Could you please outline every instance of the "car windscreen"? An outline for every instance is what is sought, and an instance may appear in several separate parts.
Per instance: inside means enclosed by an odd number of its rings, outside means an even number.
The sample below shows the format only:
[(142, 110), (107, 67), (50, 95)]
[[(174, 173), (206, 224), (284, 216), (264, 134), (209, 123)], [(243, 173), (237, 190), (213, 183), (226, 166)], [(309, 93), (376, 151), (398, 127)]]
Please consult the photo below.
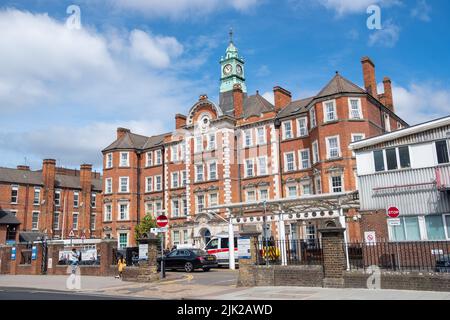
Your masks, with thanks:
[(193, 249), (195, 250), (191, 250), (194, 254), (198, 256), (202, 256), (207, 255), (207, 252), (203, 250), (197, 249)]

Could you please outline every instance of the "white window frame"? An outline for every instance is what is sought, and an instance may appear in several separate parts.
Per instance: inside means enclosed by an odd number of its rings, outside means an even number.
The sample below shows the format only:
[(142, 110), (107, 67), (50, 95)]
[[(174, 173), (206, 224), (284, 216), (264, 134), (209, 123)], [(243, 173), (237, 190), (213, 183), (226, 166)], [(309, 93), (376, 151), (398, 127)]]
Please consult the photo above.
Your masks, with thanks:
[[(246, 202), (256, 202), (257, 200), (257, 193), (255, 189), (249, 189), (251, 190), (246, 190), (245, 197), (246, 195)], [(250, 193), (253, 193), (253, 198), (252, 200), (249, 196)]]
[(312, 148), (313, 164), (319, 163), (320, 161), (320, 152), (318, 140), (314, 140), (312, 144)]
[[(129, 177), (119, 177), (119, 186), (118, 193), (129, 193)], [(123, 179), (126, 179), (127, 182), (126, 187), (126, 191), (122, 191), (122, 185)]]
[(315, 106), (314, 106), (309, 110), (310, 120), (310, 129), (315, 129), (313, 128), (317, 127), (317, 119)]
[[(328, 160), (341, 158), (342, 156), (340, 144), (340, 136), (338, 135), (334, 136), (330, 136), (325, 138), (326, 142), (327, 158)], [(333, 157), (331, 155), (330, 140), (332, 139), (336, 139), (337, 145), (337, 152), (338, 152), (337, 156)]]
[(79, 192), (74, 192), (73, 195), (73, 206), (74, 208), (78, 208), (79, 206), (79, 201), (80, 197)]
[(91, 208), (96, 208), (96, 206), (97, 194), (95, 193), (91, 193), (91, 200), (90, 198), (91, 202), (90, 200), (91, 204)]
[(334, 191), (333, 182), (333, 177), (340, 177), (341, 181), (341, 189), (340, 193), (345, 192), (344, 175), (343, 173), (339, 174), (330, 174), (329, 177), (329, 185), (330, 193), (339, 193)]
[(175, 162), (179, 161), (178, 156), (178, 147), (177, 145), (173, 145), (173, 147), (172, 145), (170, 149), (171, 157), (171, 162)]
[(171, 187), (174, 188), (178, 188), (180, 187), (180, 183), (179, 181), (180, 175), (178, 171), (174, 172), (172, 172), (171, 175)]
[[(122, 232), (117, 232), (117, 242), (118, 240), (117, 244), (119, 248), (119, 249), (123, 249), (128, 247), (129, 245), (129, 232), (124, 232), (120, 231)], [(120, 241), (121, 235), (126, 235), (126, 245), (122, 247)]]
[[(216, 133), (211, 133), (207, 135), (208, 139), (207, 146), (207, 150), (210, 151), (216, 150), (217, 146), (217, 140)], [(211, 138), (212, 137), (215, 139), (211, 140)], [(212, 142), (214, 143), (211, 143)]]
[[(41, 192), (40, 188), (35, 187), (34, 189), (33, 198), (33, 205), (40, 205), (41, 197)], [(36, 203), (36, 194), (38, 194), (37, 201)]]
[[(265, 145), (267, 143), (266, 132), (266, 128), (263, 126), (264, 127), (260, 127), (256, 128), (257, 145)], [(262, 135), (260, 135), (260, 133), (262, 130)], [(262, 140), (259, 139), (262, 138)]]
[[(292, 120), (282, 121), (282, 136), (283, 140), (285, 140), (294, 138), (294, 134), (292, 124)], [(288, 123), (290, 126), (290, 131), (287, 132), (290, 132), (290, 137), (287, 137), (287, 133), (286, 126)]]
[[(244, 176), (245, 177), (253, 177), (255, 176), (254, 163), (254, 159), (252, 158), (248, 158), (250, 159), (245, 159)], [(248, 175), (250, 167), (251, 169), (251, 175)], [(251, 164), (250, 166), (248, 165)]]
[[(284, 155), (284, 172), (293, 172), (297, 170), (296, 166), (296, 162), (295, 151), (291, 151), (289, 152), (285, 152)], [(293, 169), (291, 170), (288, 169), (289, 165), (288, 164), (288, 155), (289, 155), (292, 154), (293, 158), (292, 162), (293, 166)]]
[[(32, 230), (39, 230), (40, 214), (40, 212), (38, 211), (32, 211)], [(37, 219), (36, 226), (34, 226), (33, 218), (36, 213), (37, 215)]]
[[(252, 147), (253, 145), (253, 130), (251, 129), (245, 129), (242, 136), (243, 136), (243, 147), (245, 148)], [(246, 139), (249, 138), (249, 141)]]
[[(350, 97), (349, 99), (348, 97), (349, 116), (349, 119), (356, 120), (360, 120), (364, 119), (363, 113), (362, 110), (362, 106), (361, 99), (359, 98)], [(358, 113), (359, 113), (357, 117), (354, 117), (353, 112), (352, 104), (350, 103), (353, 101), (357, 101), (358, 105)]]
[(105, 194), (112, 194), (113, 192), (113, 179), (111, 178), (106, 178), (105, 181)]
[[(218, 193), (214, 192), (209, 194), (208, 195), (208, 203), (210, 207), (213, 206), (215, 206), (219, 204), (219, 197)], [(214, 203), (212, 200), (212, 196), (215, 195), (216, 199), (216, 200)]]
[(188, 171), (184, 170), (182, 171), (181, 172), (181, 178), (180, 185), (181, 187), (185, 187), (187, 184), (187, 172)]
[[(197, 214), (201, 213), (204, 210), (205, 206), (205, 195), (203, 194), (197, 194), (195, 198), (196, 202), (196, 210)], [(199, 200), (200, 198), (204, 199), (202, 201), (202, 208), (200, 211), (200, 205), (199, 207), (200, 202)]]
[[(130, 203), (128, 202), (119, 202), (118, 205), (118, 214), (117, 221), (129, 221), (130, 219), (129, 215), (130, 207)], [(125, 216), (123, 219), (121, 216), (121, 206), (126, 206), (126, 209)]]
[(186, 196), (185, 196), (181, 198), (181, 204), (182, 210), (181, 212), (183, 217), (186, 217), (188, 214), (188, 205)]
[[(96, 229), (96, 213), (91, 213), (89, 217), (90, 218), (89, 222), (90, 230), (95, 231)], [(93, 217), (93, 221), (92, 219)]]
[[(268, 188), (262, 188), (258, 190), (258, 196), (259, 200), (268, 200), (270, 199), (270, 195), (269, 190)], [(265, 191), (267, 194), (267, 198), (263, 198), (262, 196), (262, 192)]]
[[(13, 185), (12, 187), (11, 185), (10, 202), (12, 204), (18, 204), (19, 200), (19, 186), (15, 185)], [(13, 201), (13, 192), (14, 190), (16, 194), (15, 197), (15, 201)]]
[[(154, 176), (154, 190), (157, 191), (162, 191), (163, 182), (162, 179), (162, 175), (158, 175)], [(159, 179), (159, 184), (158, 182)]]
[(388, 113), (384, 113), (383, 118), (384, 116), (384, 123), (385, 129), (387, 132), (391, 132), (391, 130), (390, 117)]
[[(180, 217), (180, 211), (181, 213), (180, 206), (181, 208), (180, 198), (175, 198), (171, 200), (172, 216), (172, 217), (176, 218)], [(179, 203), (177, 204), (179, 205), (175, 206), (175, 202)]]
[[(286, 193), (288, 198), (293, 198), (298, 197), (298, 186), (295, 184), (287, 184), (286, 187)], [(295, 188), (296, 192), (294, 196), (291, 196), (290, 193), (290, 188)]]
[[(315, 194), (322, 194), (323, 192), (322, 184), (322, 180), (320, 175), (319, 175), (314, 178), (314, 190)], [(320, 186), (320, 188), (317, 187)]]
[[(365, 139), (365, 134), (363, 133), (352, 133), (351, 136), (351, 142), (356, 142), (356, 139), (355, 141), (354, 137), (359, 136), (363, 137), (361, 138), (363, 139), (357, 141), (360, 141)], [(354, 158), (356, 155), (354, 151), (352, 151), (352, 154)]]
[[(304, 137), (308, 136), (309, 133), (308, 128), (308, 121), (307, 117), (301, 117), (296, 120), (297, 122), (297, 137)], [(301, 133), (301, 128), (300, 124), (303, 120), (304, 121), (304, 125), (303, 130), (304, 128), (304, 134)]]
[[(195, 182), (204, 182), (205, 180), (204, 168), (204, 164), (203, 163), (201, 164), (195, 164)], [(201, 179), (199, 179), (199, 172), (200, 174), (199, 168), (201, 165)]]
[(150, 152), (146, 152), (146, 167), (150, 167), (153, 166), (153, 151), (148, 151)]
[[(210, 163), (209, 161), (207, 168), (208, 180), (218, 180), (217, 166), (217, 162), (215, 161), (211, 161)], [(214, 165), (215, 169), (214, 170), (215, 175), (216, 176), (212, 177), (211, 172), (211, 165)]]
[[(111, 222), (113, 217), (113, 207), (111, 203), (108, 203), (104, 205), (104, 211), (105, 209), (104, 216), (104, 222)], [(108, 213), (108, 209), (106, 208), (110, 208), (110, 210)]]
[[(338, 120), (337, 110), (336, 105), (336, 100), (333, 99), (333, 100), (324, 101), (323, 104), (324, 119), (324, 123), (332, 122)], [(333, 111), (334, 117), (333, 119), (329, 119), (328, 117), (327, 104), (328, 104), (331, 103), (333, 104)]]
[[(59, 231), (60, 229), (60, 213), (59, 211), (55, 211), (53, 214), (53, 220), (52, 229), (56, 231)], [(55, 221), (56, 219), (57, 223), (56, 225)], [(58, 217), (57, 219), (55, 218)]]
[(157, 200), (153, 202), (154, 214), (157, 217), (163, 214), (163, 204), (162, 200)]
[[(130, 153), (128, 152), (120, 152), (120, 160), (119, 167), (129, 167), (130, 165)], [(126, 154), (127, 156), (126, 163), (123, 162), (123, 160), (122, 156)]]
[[(257, 158), (257, 175), (260, 176), (265, 176), (269, 174), (268, 169), (268, 157), (266, 156), (262, 156)], [(261, 160), (264, 159), (264, 165), (262, 168), (261, 164)]]
[(197, 135), (199, 136), (195, 136), (194, 141), (194, 147), (195, 153), (199, 153), (203, 151), (203, 135)]
[[(73, 212), (72, 217), (72, 230), (77, 231), (79, 228), (79, 217), (80, 217), (78, 212)], [(75, 216), (76, 218), (76, 225), (75, 222)]]
[(106, 169), (114, 168), (113, 167), (113, 153), (107, 153), (106, 156)]
[[(55, 191), (54, 200), (55, 206), (57, 207), (61, 206), (61, 190), (57, 190)], [(57, 193), (58, 195), (58, 200), (57, 202), (56, 195)]]
[[(301, 185), (301, 194), (304, 195), (312, 195), (314, 192), (314, 190), (313, 190), (311, 181), (304, 181), (306, 182), (301, 182), (300, 187)], [(305, 193), (305, 186), (309, 186), (309, 193)]]
[(156, 150), (155, 151), (155, 165), (161, 165), (162, 163), (162, 150), (160, 149)]
[[(304, 149), (299, 150), (299, 162), (301, 170), (305, 170), (311, 168), (311, 162), (310, 149), (308, 148)], [(303, 159), (302, 153), (306, 151), (308, 156), (307, 159)], [(307, 165), (305, 168), (303, 161), (304, 161), (307, 160)]]

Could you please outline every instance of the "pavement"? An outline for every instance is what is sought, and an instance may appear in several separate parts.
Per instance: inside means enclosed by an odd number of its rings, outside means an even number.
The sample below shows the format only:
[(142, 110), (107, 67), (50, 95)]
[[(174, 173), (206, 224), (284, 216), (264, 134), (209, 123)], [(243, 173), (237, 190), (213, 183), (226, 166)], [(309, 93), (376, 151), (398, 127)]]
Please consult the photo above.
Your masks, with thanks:
[(208, 272), (197, 271), (189, 274), (181, 272), (167, 272), (167, 279), (151, 283), (126, 282), (112, 277), (95, 277), (81, 276), (81, 290), (71, 290), (66, 287), (67, 276), (20, 276), (0, 275), (0, 300), (7, 299), (44, 299), (42, 298), (53, 299), (59, 295), (64, 299), (84, 299), (92, 297), (96, 299), (173, 299), (177, 300), (190, 299), (199, 300), (203, 299), (222, 300), (450, 300), (450, 292), (436, 292), (385, 290), (351, 289), (310, 288), (302, 287), (260, 287), (248, 288), (236, 287), (238, 272), (234, 271), (221, 269)]

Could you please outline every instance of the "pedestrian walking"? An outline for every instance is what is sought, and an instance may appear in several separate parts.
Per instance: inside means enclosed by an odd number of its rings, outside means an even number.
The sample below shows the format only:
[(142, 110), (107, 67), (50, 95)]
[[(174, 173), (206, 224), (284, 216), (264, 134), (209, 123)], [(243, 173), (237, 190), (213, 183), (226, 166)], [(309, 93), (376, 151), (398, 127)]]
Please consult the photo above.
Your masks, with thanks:
[(118, 276), (116, 276), (116, 278), (121, 279), (123, 275), (123, 272), (126, 266), (126, 262), (122, 255), (118, 261), (118, 265), (117, 263), (118, 269)]
[(78, 265), (79, 263), (80, 257), (76, 249), (74, 247), (70, 255), (70, 264), (72, 267), (72, 273), (75, 273)]

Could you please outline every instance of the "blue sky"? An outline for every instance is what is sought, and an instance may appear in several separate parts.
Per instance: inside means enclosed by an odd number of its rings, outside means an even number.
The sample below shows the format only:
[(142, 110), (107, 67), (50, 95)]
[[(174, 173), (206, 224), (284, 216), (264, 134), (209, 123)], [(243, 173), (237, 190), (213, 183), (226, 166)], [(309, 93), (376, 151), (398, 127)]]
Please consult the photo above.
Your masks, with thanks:
[[(450, 114), (450, 23), (448, 17), (450, 2), (439, 0), (282, 0), (278, 1), (260, 0), (167, 0), (163, 1), (149, 0), (29, 0), (24, 1), (0, 1), (0, 115), (2, 122), (0, 129), (0, 166), (12, 167), (25, 161), (35, 169), (40, 167), (42, 158), (56, 158), (61, 166), (77, 167), (82, 163), (93, 163), (97, 169), (101, 166), (101, 149), (114, 140), (116, 127), (125, 126), (140, 134), (150, 135), (173, 130), (175, 113), (186, 113), (203, 92), (217, 102), (220, 71), (218, 62), (227, 45), (229, 28), (233, 27), (235, 43), (246, 60), (247, 85), (250, 93), (258, 91), (270, 100), (272, 87), (279, 85), (291, 91), (295, 99), (315, 95), (337, 71), (357, 84), (362, 85), (360, 58), (368, 54), (375, 62), (378, 83), (387, 75), (393, 80), (394, 98), (398, 112), (406, 121), (413, 124)], [(365, 12), (372, 3), (381, 7), (382, 30), (368, 30), (366, 23), (369, 15)], [(81, 8), (81, 30), (71, 30), (66, 27), (67, 7), (73, 3)]]

